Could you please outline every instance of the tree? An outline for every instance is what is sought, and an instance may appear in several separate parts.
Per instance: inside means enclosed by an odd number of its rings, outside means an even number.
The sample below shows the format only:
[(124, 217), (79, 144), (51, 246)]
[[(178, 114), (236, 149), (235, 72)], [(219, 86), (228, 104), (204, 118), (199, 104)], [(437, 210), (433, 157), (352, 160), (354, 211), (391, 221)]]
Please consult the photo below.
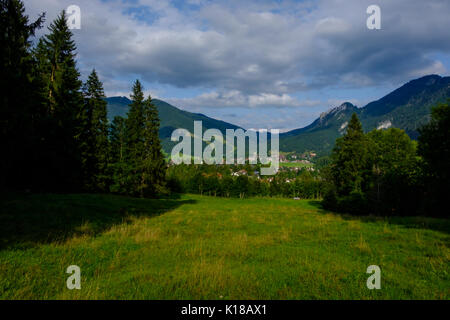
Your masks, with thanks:
[(84, 188), (90, 191), (106, 191), (108, 182), (107, 171), (109, 152), (108, 129), (107, 112), (106, 108), (107, 104), (102, 84), (94, 68), (83, 87), (84, 107), (79, 116), (82, 126), (82, 130), (80, 134), (80, 152), (82, 163), (82, 171)]
[(365, 136), (360, 122), (355, 112), (351, 118), (344, 136), (336, 140), (336, 144), (333, 150), (331, 169), (331, 176), (336, 187), (338, 195), (343, 196), (349, 195), (352, 192), (362, 192), (365, 187), (365, 179), (369, 171), (369, 153), (368, 140)]
[(35, 31), (41, 27), (44, 20), (44, 14), (40, 15), (38, 19), (30, 23), (22, 1), (16, 0), (0, 0), (0, 7), (0, 106), (0, 136), (3, 154), (0, 161), (1, 168), (0, 177), (0, 188), (26, 188), (32, 186), (34, 171), (30, 165), (36, 159), (39, 150), (35, 147), (36, 142), (40, 140), (37, 129), (43, 111), (38, 109), (39, 103), (36, 103), (37, 91), (33, 82), (33, 61), (31, 53), (31, 38), (35, 35)]
[(131, 98), (132, 102), (129, 109), (127, 116), (126, 123), (127, 155), (130, 160), (138, 161), (138, 162), (142, 160), (144, 152), (144, 98), (143, 89), (141, 83), (137, 79), (133, 86), (132, 91)]
[(81, 173), (80, 142), (83, 130), (82, 116), (83, 102), (81, 91), (81, 83), (76, 65), (75, 56), (76, 45), (72, 39), (72, 34), (67, 25), (66, 15), (64, 10), (49, 27), (50, 33), (43, 38), (38, 45), (34, 55), (39, 63), (37, 68), (41, 78), (42, 89), (41, 96), (45, 101), (47, 117), (46, 130), (44, 137), (46, 141), (46, 146), (42, 153), (42, 157), (47, 165), (47, 180), (54, 189), (62, 190), (78, 189), (81, 183), (80, 178)]
[(117, 115), (113, 120), (110, 129), (110, 144), (111, 148), (110, 159), (108, 167), (108, 172), (111, 178), (110, 192), (124, 194), (129, 194), (129, 174), (131, 171), (131, 167), (127, 164), (126, 159), (126, 119)]
[(165, 191), (166, 163), (162, 151), (161, 142), (159, 136), (160, 121), (158, 115), (158, 110), (151, 100), (151, 96), (150, 95), (144, 103), (144, 145), (143, 166), (141, 182), (139, 187), (141, 196), (152, 196)]
[[(446, 104), (442, 103), (432, 109), (430, 122), (422, 127), (419, 131), (420, 135), (418, 141), (418, 153), (424, 159), (423, 168), (425, 176), (425, 181), (427, 189), (426, 199), (428, 209), (440, 211), (444, 214), (448, 215), (449, 210), (448, 199), (448, 190), (450, 190), (450, 111), (449, 100)], [(434, 212), (435, 215), (440, 212)]]
[(416, 145), (403, 130), (395, 128), (390, 128), (386, 130), (374, 130), (368, 133), (367, 137), (371, 140), (372, 155), (371, 164), (372, 169), (369, 190), (367, 190), (368, 196), (374, 210), (388, 214), (404, 215), (413, 213), (419, 204), (418, 201), (420, 199), (418, 187), (417, 170), (418, 160), (416, 154)]
[(115, 173), (114, 191), (122, 190), (131, 195), (138, 195), (142, 197), (152, 197), (158, 194), (166, 191), (165, 187), (166, 181), (166, 164), (161, 147), (161, 142), (159, 138), (159, 123), (158, 112), (156, 108), (152, 103), (150, 96), (144, 100), (143, 87), (138, 79), (133, 86), (131, 97), (132, 99), (127, 119), (115, 118), (112, 129), (111, 135), (113, 148), (118, 148), (113, 154), (116, 162), (112, 167)]
[(120, 116), (115, 116), (111, 124), (110, 129), (110, 135), (109, 133), (111, 148), (111, 157), (110, 161), (113, 163), (122, 162), (125, 160), (126, 142), (126, 119)]
[(139, 80), (136, 80), (133, 86), (131, 96), (132, 100), (126, 121), (126, 131), (125, 135), (126, 143), (125, 161), (129, 166), (131, 170), (129, 173), (129, 180), (130, 184), (129, 189), (132, 195), (142, 195), (141, 191), (139, 187), (142, 181), (142, 174), (144, 154), (145, 147), (144, 142), (145, 135), (144, 100), (143, 88)]

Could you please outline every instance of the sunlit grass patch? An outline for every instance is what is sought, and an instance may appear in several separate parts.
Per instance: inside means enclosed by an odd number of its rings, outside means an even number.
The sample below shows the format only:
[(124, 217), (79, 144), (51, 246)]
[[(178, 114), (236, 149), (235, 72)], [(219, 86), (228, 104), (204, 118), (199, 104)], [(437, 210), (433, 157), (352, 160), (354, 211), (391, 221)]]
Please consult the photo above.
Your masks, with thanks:
[[(185, 195), (177, 199), (148, 200), (106, 195), (33, 195), (17, 197), (3, 204), (3, 211), (0, 215), (1, 240), (0, 261), (0, 297), (4, 299), (427, 299), (449, 299), (450, 277), (449, 222), (445, 220), (421, 218), (402, 218), (356, 217), (323, 211), (317, 201), (261, 198), (247, 199), (230, 199)], [(66, 286), (66, 267), (73, 264), (78, 265), (82, 273), (82, 290), (68, 290)], [(366, 268), (373, 263), (381, 268), (382, 290), (368, 290)]]

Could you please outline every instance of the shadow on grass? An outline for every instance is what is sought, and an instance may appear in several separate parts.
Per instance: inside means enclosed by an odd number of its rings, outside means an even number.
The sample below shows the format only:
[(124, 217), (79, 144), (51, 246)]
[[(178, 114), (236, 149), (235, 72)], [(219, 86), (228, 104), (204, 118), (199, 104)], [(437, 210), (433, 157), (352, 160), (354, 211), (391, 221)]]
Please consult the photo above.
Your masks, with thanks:
[(320, 201), (314, 200), (310, 200), (308, 204), (318, 209), (319, 213), (331, 213), (338, 215), (345, 220), (357, 220), (363, 222), (385, 222), (385, 223), (398, 225), (406, 228), (417, 229), (426, 229), (445, 233), (450, 235), (450, 219), (446, 219), (430, 217), (418, 216), (391, 216), (393, 217), (386, 216), (382, 216), (368, 215), (360, 216), (343, 213), (339, 213), (324, 209)]
[(193, 200), (180, 200), (179, 194), (161, 199), (144, 199), (113, 195), (83, 194), (34, 194), (8, 195), (8, 199), (2, 198), (0, 204), (0, 249), (15, 247), (25, 248), (35, 246), (39, 244), (65, 240), (78, 235), (86, 234), (94, 236), (108, 229), (114, 225), (122, 223), (131, 223), (133, 218), (142, 216), (151, 217), (157, 216), (174, 209), (184, 204), (191, 204), (197, 202)]

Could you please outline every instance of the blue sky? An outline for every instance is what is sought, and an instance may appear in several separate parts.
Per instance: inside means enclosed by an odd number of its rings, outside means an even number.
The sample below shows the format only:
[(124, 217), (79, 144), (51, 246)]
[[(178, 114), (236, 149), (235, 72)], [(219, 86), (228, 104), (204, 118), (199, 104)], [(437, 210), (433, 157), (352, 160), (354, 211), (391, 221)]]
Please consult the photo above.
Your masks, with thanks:
[[(47, 25), (64, 9), (73, 4), (81, 8), (81, 30), (73, 30), (78, 49), (78, 65), (84, 79), (93, 67), (98, 71), (108, 96), (128, 96), (134, 79), (143, 81), (147, 93), (189, 111), (198, 112), (248, 128), (275, 128), (286, 130), (302, 127), (308, 124), (323, 112), (347, 100), (361, 107), (413, 79), (430, 74), (448, 75), (450, 67), (450, 1), (444, 0), (336, 0), (272, 1), (258, 0), (239, 1), (179, 0), (173, 1), (151, 0), (24, 0), (27, 12), (33, 18), (43, 11), (47, 12)], [(366, 7), (375, 3), (381, 7), (381, 30), (368, 30), (366, 26)]]

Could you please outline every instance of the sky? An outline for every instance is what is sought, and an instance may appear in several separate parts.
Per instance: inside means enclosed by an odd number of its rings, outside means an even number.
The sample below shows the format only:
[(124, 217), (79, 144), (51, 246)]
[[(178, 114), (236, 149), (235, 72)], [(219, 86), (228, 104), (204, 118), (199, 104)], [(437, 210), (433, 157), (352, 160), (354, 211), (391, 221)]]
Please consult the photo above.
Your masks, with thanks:
[[(26, 11), (32, 21), (42, 12), (46, 12), (46, 25), (36, 36), (42, 36), (53, 19), (70, 5), (77, 5), (81, 11), (81, 30), (72, 30), (76, 41), (78, 68), (84, 80), (94, 67), (103, 83), (107, 96), (129, 96), (133, 82), (137, 79), (142, 81), (147, 95), (166, 101), (184, 110), (200, 113), (250, 129), (278, 129), (285, 131), (306, 126), (323, 112), (348, 101), (360, 107), (385, 95), (408, 81), (429, 74), (450, 75), (450, 0), (305, 0), (301, 1), (229, 0), (225, 1), (199, 0), (24, 0)], [(379, 5), (381, 13), (381, 29), (369, 30), (366, 25), (368, 5)]]

